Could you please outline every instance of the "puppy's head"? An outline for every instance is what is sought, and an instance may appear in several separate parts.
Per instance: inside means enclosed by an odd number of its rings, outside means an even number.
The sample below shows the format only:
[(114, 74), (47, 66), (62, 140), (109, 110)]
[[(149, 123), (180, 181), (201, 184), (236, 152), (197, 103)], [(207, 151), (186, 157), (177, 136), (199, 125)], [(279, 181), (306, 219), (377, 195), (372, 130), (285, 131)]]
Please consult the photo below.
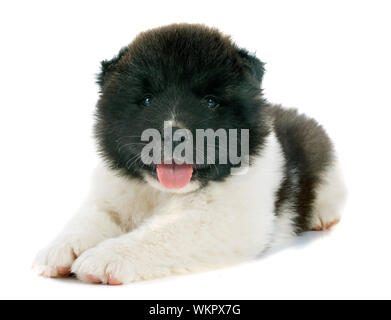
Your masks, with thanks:
[[(230, 129), (237, 129), (239, 137), (242, 129), (247, 129), (249, 133), (248, 144), (249, 156), (255, 155), (261, 147), (267, 131), (262, 114), (263, 106), (261, 91), (261, 82), (263, 74), (263, 64), (254, 56), (236, 46), (228, 36), (222, 35), (218, 30), (199, 25), (177, 24), (151, 30), (140, 34), (130, 45), (122, 49), (116, 57), (109, 61), (103, 61), (101, 72), (98, 77), (98, 82), (101, 88), (101, 94), (97, 107), (97, 120), (95, 130), (101, 153), (113, 169), (118, 169), (125, 175), (146, 181), (159, 189), (176, 192), (188, 192), (205, 185), (210, 181), (222, 181), (231, 174), (231, 169), (239, 165), (230, 160), (219, 162), (219, 152), (227, 148), (227, 144), (223, 146), (220, 139), (216, 139), (214, 146), (201, 150), (195, 139), (198, 129), (224, 130), (228, 133)], [(171, 127), (171, 133), (183, 128), (194, 140), (192, 146), (194, 161), (187, 159), (184, 164), (178, 163), (173, 155), (170, 164), (143, 161), (142, 155), (148, 142), (142, 134), (148, 132), (161, 133), (154, 137), (154, 143), (163, 141), (167, 136), (166, 127)], [(215, 161), (209, 161), (210, 151), (216, 151)], [(163, 149), (156, 148), (155, 152), (164, 154)], [(240, 141), (236, 146), (240, 152)], [(168, 160), (163, 155), (163, 161)]]

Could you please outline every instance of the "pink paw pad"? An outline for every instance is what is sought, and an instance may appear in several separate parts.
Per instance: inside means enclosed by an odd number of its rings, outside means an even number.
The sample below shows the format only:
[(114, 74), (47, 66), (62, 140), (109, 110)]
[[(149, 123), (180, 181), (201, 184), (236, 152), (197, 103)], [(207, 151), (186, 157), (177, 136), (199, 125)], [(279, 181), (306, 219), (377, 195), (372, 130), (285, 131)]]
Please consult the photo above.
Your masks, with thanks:
[(70, 267), (57, 267), (57, 271), (60, 276), (65, 276), (69, 274), (70, 272)]
[(108, 277), (108, 284), (111, 285), (122, 285), (122, 282), (119, 281), (114, 278), (113, 278), (111, 274), (109, 274)]
[(327, 224), (326, 224), (325, 228), (328, 229), (335, 225), (339, 223), (339, 220), (336, 220), (331, 222)]
[(339, 223), (339, 219), (335, 220), (331, 222), (330, 222), (323, 226), (318, 226), (311, 229), (314, 231), (320, 231), (324, 230), (329, 229), (333, 226)]
[(87, 275), (88, 280), (92, 282), (93, 283), (101, 283), (101, 280), (98, 278), (92, 275)]

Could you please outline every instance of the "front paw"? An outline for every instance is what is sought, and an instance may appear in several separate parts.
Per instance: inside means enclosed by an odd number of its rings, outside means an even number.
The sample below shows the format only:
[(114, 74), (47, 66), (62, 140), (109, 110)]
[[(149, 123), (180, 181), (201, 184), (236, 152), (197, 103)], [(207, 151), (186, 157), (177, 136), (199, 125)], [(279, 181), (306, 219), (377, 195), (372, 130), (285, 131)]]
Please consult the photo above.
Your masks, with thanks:
[(86, 250), (94, 246), (102, 240), (95, 235), (82, 235), (70, 234), (61, 236), (60, 236), (47, 247), (40, 251), (37, 255), (33, 263), (33, 269), (40, 275), (47, 277), (57, 277), (66, 276), (70, 273), (72, 265), (76, 258)]
[(134, 271), (132, 262), (128, 259), (126, 259), (125, 254), (118, 253), (118, 248), (102, 243), (102, 244), (85, 252), (78, 258), (77, 258), (72, 267), (72, 272), (81, 280), (86, 282), (99, 283), (114, 285), (118, 285), (131, 282), (139, 279)]

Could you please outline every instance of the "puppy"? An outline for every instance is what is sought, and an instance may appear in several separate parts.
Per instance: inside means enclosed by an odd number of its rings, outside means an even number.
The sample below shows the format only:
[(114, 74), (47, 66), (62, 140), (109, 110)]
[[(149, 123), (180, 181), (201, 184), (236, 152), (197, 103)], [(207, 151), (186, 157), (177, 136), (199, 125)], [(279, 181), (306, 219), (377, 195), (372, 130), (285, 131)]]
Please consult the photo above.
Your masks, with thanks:
[[(113, 59), (103, 61), (98, 80), (101, 92), (97, 106), (95, 131), (103, 164), (95, 172), (90, 195), (76, 215), (53, 242), (37, 255), (34, 266), (40, 274), (50, 277), (64, 276), (73, 273), (83, 281), (115, 285), (180, 273), (195, 272), (236, 264), (254, 258), (266, 249), (304, 231), (326, 229), (338, 222), (345, 197), (345, 188), (332, 144), (322, 127), (313, 120), (292, 110), (269, 104), (262, 96), (261, 83), (264, 72), (263, 63), (255, 56), (240, 48), (218, 30), (201, 25), (175, 24), (143, 32)], [(228, 143), (222, 144), (222, 135), (211, 137), (216, 142), (202, 151), (206, 139), (200, 143), (186, 144), (182, 149), (194, 154), (184, 159), (158, 146), (159, 142), (171, 142), (174, 147), (198, 137), (198, 130), (227, 133), (225, 137), (237, 138), (229, 141), (229, 159), (222, 162)], [(163, 155), (162, 161), (146, 161), (152, 150), (156, 159)], [(230, 155), (241, 153), (241, 161), (236, 163)], [(175, 132), (186, 131), (179, 139), (175, 139)], [(219, 155), (211, 162), (212, 150)], [(144, 132), (154, 133), (146, 138)], [(157, 134), (151, 146), (151, 137)], [(194, 161), (195, 153), (200, 161)]]

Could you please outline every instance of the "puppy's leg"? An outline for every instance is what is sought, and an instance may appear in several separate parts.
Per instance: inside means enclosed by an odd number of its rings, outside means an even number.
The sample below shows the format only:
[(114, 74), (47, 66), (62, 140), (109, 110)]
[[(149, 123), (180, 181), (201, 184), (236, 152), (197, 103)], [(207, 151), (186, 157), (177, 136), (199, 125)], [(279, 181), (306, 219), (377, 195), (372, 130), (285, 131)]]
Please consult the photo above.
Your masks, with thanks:
[(81, 253), (108, 238), (119, 236), (122, 232), (118, 226), (109, 215), (109, 213), (99, 209), (97, 206), (92, 203), (86, 204), (81, 208), (77, 214), (68, 224), (57, 238), (47, 247), (39, 252), (35, 259), (33, 266), (37, 273), (49, 277), (64, 276), (70, 273), (71, 267), (73, 262)]
[(172, 204), (172, 208), (168, 208), (166, 212), (159, 212), (147, 221), (138, 229), (114, 239), (107, 240), (95, 247), (86, 251), (76, 260), (72, 267), (72, 272), (76, 274), (78, 278), (84, 281), (100, 282), (111, 284), (120, 284), (145, 279), (150, 279), (177, 273), (196, 272), (234, 264), (254, 257), (262, 251), (270, 241), (273, 217), (271, 211), (269, 215), (261, 216), (258, 212), (242, 210), (233, 211), (229, 209), (225, 211), (181, 209), (177, 208), (177, 204)]
[(325, 173), (321, 184), (318, 186), (316, 199), (314, 205), (314, 209), (312, 218), (310, 222), (310, 229), (316, 231), (328, 229), (340, 221), (341, 213), (346, 201), (346, 197), (347, 193), (346, 188), (338, 162), (335, 162), (329, 167)]

